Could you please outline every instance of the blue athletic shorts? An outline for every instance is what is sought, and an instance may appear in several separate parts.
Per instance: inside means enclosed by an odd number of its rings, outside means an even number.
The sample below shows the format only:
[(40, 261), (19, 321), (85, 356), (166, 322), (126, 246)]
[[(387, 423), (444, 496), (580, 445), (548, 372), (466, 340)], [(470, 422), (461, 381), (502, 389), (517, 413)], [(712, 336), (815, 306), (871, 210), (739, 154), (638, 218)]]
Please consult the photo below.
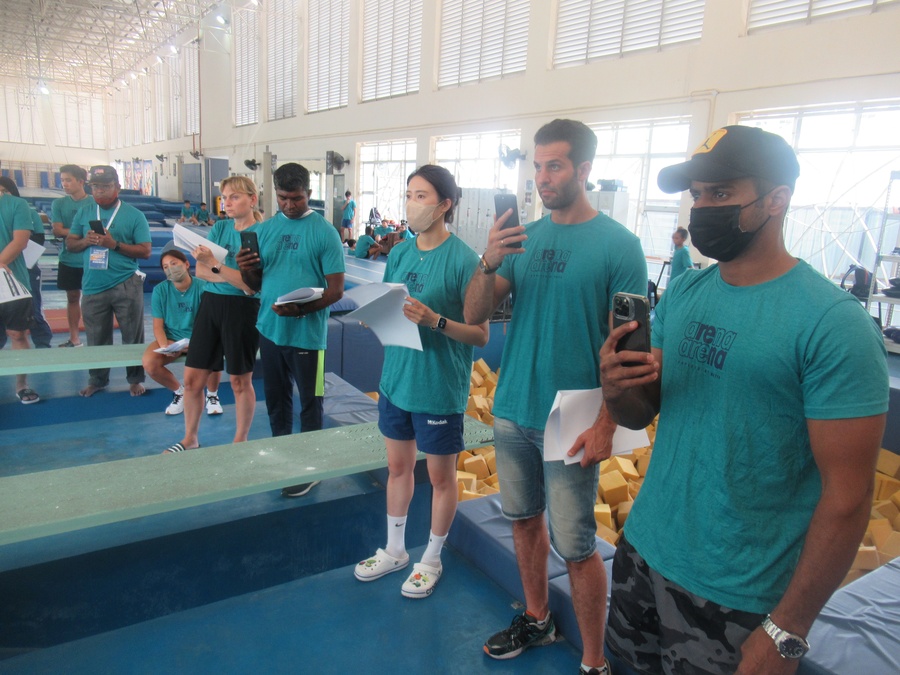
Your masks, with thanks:
[(378, 404), (379, 408), (379, 430), (386, 438), (403, 441), (415, 440), (418, 450), (427, 454), (440, 455), (456, 454), (464, 449), (463, 434), (463, 414), (435, 415), (424, 413), (412, 413), (395, 406), (384, 393), (380, 391)]

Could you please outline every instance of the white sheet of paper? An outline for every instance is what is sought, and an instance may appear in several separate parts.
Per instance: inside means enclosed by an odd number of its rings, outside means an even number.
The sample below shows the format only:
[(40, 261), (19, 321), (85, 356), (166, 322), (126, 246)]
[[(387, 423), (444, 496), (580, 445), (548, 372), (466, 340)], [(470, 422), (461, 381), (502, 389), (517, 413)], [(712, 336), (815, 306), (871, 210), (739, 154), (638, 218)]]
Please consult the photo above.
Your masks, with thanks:
[(0, 304), (24, 298), (31, 298), (31, 293), (22, 284), (18, 282), (12, 273), (6, 267), (0, 267)]
[(406, 284), (390, 283), (378, 283), (354, 287), (345, 293), (344, 298), (348, 298), (357, 304), (359, 308), (346, 315), (347, 318), (359, 321), (371, 328), (382, 345), (400, 346), (423, 351), (418, 326), (404, 316), (402, 309), (408, 295)]
[(189, 338), (185, 338), (169, 344), (168, 346), (155, 349), (155, 353), (166, 354), (179, 353), (189, 346)]
[(278, 297), (274, 305), (299, 304), (303, 304), (314, 301), (321, 298), (324, 293), (324, 288), (300, 288)]
[[(584, 452), (582, 448), (573, 458), (566, 455), (578, 436), (595, 423), (603, 399), (602, 390), (597, 388), (589, 390), (566, 390), (558, 391), (548, 419), (544, 434), (544, 461), (564, 461), (567, 465), (580, 461)], [(639, 447), (647, 447), (650, 443), (646, 430), (632, 430), (619, 426), (614, 433), (612, 455), (627, 454)]]
[(208, 247), (219, 264), (224, 262), (228, 252), (225, 248), (208, 240), (203, 236), (190, 230), (183, 226), (176, 224), (173, 229), (174, 245), (179, 248), (191, 253), (197, 246), (202, 245)]
[(29, 239), (28, 243), (22, 253), (27, 269), (32, 269), (46, 250), (46, 247)]

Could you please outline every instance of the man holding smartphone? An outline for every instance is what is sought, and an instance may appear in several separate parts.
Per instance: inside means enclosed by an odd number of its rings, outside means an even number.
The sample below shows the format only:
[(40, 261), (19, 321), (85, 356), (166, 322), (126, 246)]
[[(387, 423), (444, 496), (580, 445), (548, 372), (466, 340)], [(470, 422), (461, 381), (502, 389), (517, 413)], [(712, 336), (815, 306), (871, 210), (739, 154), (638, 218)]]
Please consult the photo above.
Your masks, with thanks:
[(687, 162), (662, 169), (657, 180), (662, 191), (672, 193), (689, 189), (694, 202), (689, 228), (693, 246), (719, 264), (675, 278), (659, 301), (652, 333), (652, 354), (615, 349), (635, 324), (615, 328), (601, 350), (601, 374), (606, 405), (618, 424), (641, 429), (659, 412), (652, 462), (629, 516), (614, 561), (607, 646), (621, 660), (640, 672), (690, 672), (780, 675), (796, 672), (811, 624), (850, 567), (869, 521), (876, 459), (883, 433), (888, 400), (886, 354), (880, 331), (857, 300), (787, 251), (782, 229), (800, 167), (792, 149), (781, 137), (753, 127), (729, 126), (712, 133)]
[[(596, 550), (594, 508), (599, 477), (598, 462), (609, 456), (614, 425), (603, 410), (594, 425), (581, 434), (569, 454), (585, 453), (580, 463), (543, 462), (543, 432), (557, 391), (599, 387), (599, 349), (610, 330), (612, 304), (615, 292), (647, 293), (647, 267), (639, 239), (622, 225), (592, 209), (584, 189), (598, 145), (595, 134), (582, 122), (558, 119), (543, 126), (535, 135), (535, 182), (548, 215), (524, 227), (503, 228), (512, 213), (500, 213), (466, 293), (465, 318), (470, 325), (486, 321), (500, 302), (513, 293), (512, 318), (504, 349), (493, 411), (497, 465), (504, 516), (512, 520), (516, 555), (525, 594), (526, 611), (514, 619), (511, 626), (488, 639), (483, 649), (492, 659), (513, 658), (529, 647), (549, 644), (555, 640), (555, 625), (549, 611), (547, 560), (551, 543), (566, 561), (571, 581), (574, 607), (584, 645), (582, 673), (608, 675), (603, 655), (603, 636), (606, 601), (606, 572)], [(549, 514), (550, 534), (543, 516), (545, 507)]]
[[(260, 307), (257, 324), (260, 337), (260, 353), (263, 369), (266, 404), (273, 437), (293, 433), (293, 387), (296, 382), (301, 405), (300, 419), (302, 432), (322, 429), (323, 420), (324, 374), (324, 354), (327, 338), (327, 308), (343, 296), (345, 270), (343, 246), (335, 228), (309, 208), (309, 171), (297, 163), (287, 163), (273, 173), (275, 193), (280, 212), (258, 227), (258, 254), (243, 247), (237, 258), (243, 280), (251, 288), (260, 291)], [(326, 289), (320, 299), (303, 304), (274, 305), (279, 296), (304, 287)], [(288, 498), (305, 495), (314, 484), (303, 484), (282, 489), (282, 494)]]
[[(152, 253), (149, 224), (141, 211), (119, 199), (120, 187), (116, 170), (110, 166), (95, 166), (90, 168), (89, 181), (95, 203), (86, 205), (77, 212), (66, 240), (66, 248), (73, 253), (84, 252), (84, 272), (82, 282), (82, 311), (88, 345), (113, 345), (113, 316), (118, 322), (124, 344), (144, 344), (143, 275), (138, 269), (137, 259), (148, 259)], [(79, 393), (87, 398), (108, 385), (109, 368), (89, 370), (89, 384)], [(144, 395), (144, 369), (140, 366), (130, 366), (125, 369), (132, 396)]]

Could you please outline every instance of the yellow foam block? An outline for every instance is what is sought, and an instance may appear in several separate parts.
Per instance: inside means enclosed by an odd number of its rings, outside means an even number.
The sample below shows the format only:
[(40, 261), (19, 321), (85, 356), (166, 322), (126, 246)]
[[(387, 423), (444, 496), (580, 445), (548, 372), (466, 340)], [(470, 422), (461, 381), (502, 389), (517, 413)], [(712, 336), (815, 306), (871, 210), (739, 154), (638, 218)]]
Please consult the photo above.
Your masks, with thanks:
[(642, 483), (638, 481), (628, 481), (628, 491), (631, 499), (635, 499), (639, 493)]
[(467, 412), (475, 411), (476, 409), (476, 403), (473, 396), (472, 398), (471, 394), (467, 402)]
[(481, 421), (479, 414), (474, 410), (468, 410), (465, 414), (479, 421)]
[(482, 377), (486, 377), (491, 371), (489, 367), (482, 357), (473, 363), (473, 369), (479, 373)]
[(630, 500), (621, 502), (618, 506), (618, 510), (616, 516), (616, 520), (617, 524), (620, 529), (624, 526), (634, 502)]
[(612, 471), (600, 476), (600, 488), (602, 489), (603, 501), (610, 505), (615, 505), (629, 498), (628, 483), (621, 473), (617, 471)]
[(483, 456), (478, 456), (476, 455), (464, 461), (464, 472), (474, 474), (479, 479), (483, 480), (490, 475), (487, 465)]
[(636, 465), (636, 469), (641, 477), (645, 476), (650, 462), (651, 457), (651, 453), (647, 453), (638, 457)]
[(494, 417), (490, 412), (485, 413), (481, 416), (481, 420), (485, 425), (493, 426), (494, 421)]
[(638, 458), (649, 453), (651, 449), (648, 447), (643, 447), (639, 448), (635, 448), (632, 452), (634, 456), (634, 461), (636, 462)]
[(483, 495), (499, 494), (499, 490), (492, 486), (485, 484), (483, 487), (479, 488), (478, 492)]
[(471, 390), (471, 395), (475, 397), (486, 397), (487, 391), (486, 387), (476, 387)]
[(881, 516), (886, 518), (891, 521), (900, 513), (900, 509), (890, 500), (877, 501), (873, 506), (873, 514), (877, 512)]
[(875, 546), (860, 546), (850, 569), (873, 570), (880, 566), (878, 552)]
[(900, 556), (900, 532), (894, 531), (888, 537), (881, 547), (878, 549), (882, 563), (885, 563), (899, 556)]
[(873, 545), (877, 547), (881, 547), (893, 530), (891, 523), (885, 518), (871, 519), (867, 529), (867, 534), (871, 535)]
[(899, 516), (895, 516), (892, 522), (892, 526), (894, 531), (900, 531), (900, 514), (897, 515)]
[(488, 477), (485, 481), (488, 484), (499, 489), (499, 476), (495, 473)]
[(610, 506), (607, 504), (594, 504), (594, 517), (596, 522), (603, 525), (608, 528), (612, 529), (613, 523)]
[(482, 446), (484, 447), (475, 448), (470, 451), (472, 455), (479, 455), (484, 456), (490, 453), (494, 452), (494, 445)]
[(466, 459), (473, 457), (473, 454), (464, 450), (459, 453), (458, 458), (457, 467), (458, 471), (465, 471), (465, 467), (464, 463)]
[(876, 474), (876, 483), (878, 478), (881, 478), (880, 487), (875, 499), (882, 500), (887, 499), (900, 490), (900, 480), (890, 477)]
[(473, 370), (470, 376), (470, 383), (473, 388), (478, 388), (484, 386), (485, 378), (478, 372), (473, 369)]
[(366, 396), (370, 397), (372, 399), (377, 402), (379, 399), (379, 392), (375, 391), (373, 392), (366, 392)]
[(640, 475), (632, 461), (622, 456), (615, 456), (610, 459), (610, 464), (615, 470), (619, 471), (626, 480), (638, 480)]
[(599, 464), (599, 468), (600, 476), (604, 474), (611, 470), (612, 470), (609, 459), (601, 460)]
[(600, 523), (597, 523), (597, 536), (615, 546), (619, 540), (620, 534)]
[(465, 501), (480, 498), (485, 496), (477, 492), (466, 490), (464, 490), (459, 498), (459, 501)]
[(887, 476), (900, 479), (900, 455), (894, 453), (885, 449), (881, 449), (878, 456), (877, 466), (877, 470)]
[(852, 569), (848, 571), (848, 572), (843, 581), (841, 582), (840, 587), (843, 587), (867, 574), (867, 570), (862, 570)]
[(457, 471), (457, 480), (462, 483), (465, 489), (474, 492), (477, 490), (477, 483), (478, 477), (473, 473), (465, 471)]
[(900, 510), (900, 491), (894, 493), (894, 494), (890, 496), (890, 500), (894, 505), (896, 507)]
[(483, 455), (488, 466), (488, 468), (491, 474), (496, 474), (497, 471), (496, 466), (496, 452), (492, 449), (491, 451)]

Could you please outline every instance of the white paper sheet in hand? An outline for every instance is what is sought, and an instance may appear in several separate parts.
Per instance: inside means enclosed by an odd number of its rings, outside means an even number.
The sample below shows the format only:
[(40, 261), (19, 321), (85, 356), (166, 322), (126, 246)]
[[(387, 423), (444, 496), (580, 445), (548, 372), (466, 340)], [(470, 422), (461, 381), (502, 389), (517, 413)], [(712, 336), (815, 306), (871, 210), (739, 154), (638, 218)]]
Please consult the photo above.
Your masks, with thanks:
[(382, 345), (400, 346), (423, 351), (418, 326), (403, 315), (403, 307), (408, 296), (408, 290), (404, 284), (392, 283), (380, 283), (358, 286), (346, 292), (344, 296), (357, 304), (359, 308), (346, 315), (346, 318), (359, 321), (370, 327)]
[(30, 239), (22, 253), (27, 269), (32, 269), (46, 250), (46, 247), (31, 240)]
[(30, 298), (31, 294), (14, 276), (5, 266), (0, 266), (0, 303), (4, 303), (25, 298)]
[(179, 248), (191, 253), (197, 246), (202, 245), (210, 249), (211, 253), (219, 263), (224, 263), (228, 251), (223, 247), (215, 243), (211, 242), (205, 237), (186, 228), (180, 225), (176, 224), (173, 229), (174, 245)]
[(185, 338), (171, 343), (165, 347), (161, 347), (154, 350), (156, 353), (165, 354), (172, 354), (179, 353), (189, 347), (189, 338)]
[[(544, 461), (554, 461), (563, 460), (566, 464), (579, 463), (584, 453), (583, 448), (571, 458), (566, 453), (573, 446), (577, 437), (595, 423), (603, 399), (602, 388), (588, 390), (570, 390), (558, 391), (545, 428), (544, 439)], [(649, 446), (649, 438), (645, 430), (632, 430), (619, 426), (613, 436), (612, 455), (627, 454), (639, 447)]]
[(321, 298), (324, 293), (324, 288), (300, 288), (278, 297), (275, 302), (274, 305), (299, 304), (303, 304), (311, 302)]

